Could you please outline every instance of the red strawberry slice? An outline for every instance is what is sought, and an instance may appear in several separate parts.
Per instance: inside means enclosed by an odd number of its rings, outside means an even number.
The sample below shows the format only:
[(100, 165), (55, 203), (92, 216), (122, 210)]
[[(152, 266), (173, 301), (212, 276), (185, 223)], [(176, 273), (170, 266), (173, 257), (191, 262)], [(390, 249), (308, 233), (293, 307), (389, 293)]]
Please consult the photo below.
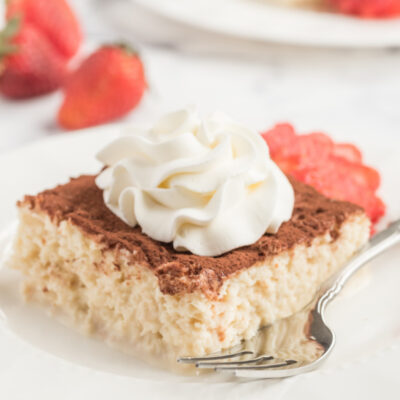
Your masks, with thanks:
[(322, 133), (312, 133), (307, 135), (297, 136), (293, 128), (290, 124), (278, 124), (272, 129), (263, 134), (264, 139), (266, 140), (270, 149), (271, 157), (276, 158), (292, 167), (294, 163), (295, 165), (303, 167), (307, 165), (314, 165), (315, 162), (319, 162), (321, 158), (325, 158), (331, 153), (333, 144), (332, 140), (326, 135)]
[(351, 163), (344, 159), (341, 159), (336, 157), (335, 164), (337, 166), (340, 160), (348, 165), (346, 169), (348, 173), (351, 173), (351, 178), (358, 186), (368, 188), (372, 190), (372, 191), (376, 191), (380, 185), (380, 176), (378, 172), (374, 169), (370, 167), (361, 164)]
[(284, 172), (289, 172), (297, 166), (299, 157), (297, 145), (298, 143), (294, 128), (289, 124), (284, 123), (282, 124), (278, 124), (270, 130), (262, 134), (268, 145), (270, 152), (271, 158), (273, 158)]
[(370, 201), (370, 204), (366, 205), (366, 207), (365, 208), (369, 210), (368, 214), (374, 223), (380, 220), (385, 214), (386, 210), (386, 206), (385, 204), (379, 197), (375, 196), (371, 196), (369, 197)]
[(332, 6), (340, 12), (347, 14), (355, 15), (366, 18), (385, 18), (392, 17), (400, 15), (400, 0), (330, 0)]
[(309, 166), (313, 166), (320, 163), (324, 160), (331, 154), (333, 146), (332, 140), (326, 135), (322, 133), (311, 133), (311, 134), (299, 136), (297, 138), (297, 145), (299, 153), (299, 167), (302, 168)]
[(321, 193), (328, 197), (333, 198), (338, 200), (349, 201), (359, 205), (364, 208), (366, 212), (369, 216), (372, 222), (377, 222), (380, 217), (384, 214), (385, 208), (384, 204), (375, 194), (374, 190), (367, 186), (358, 182), (359, 175), (353, 173), (354, 165), (352, 165), (345, 160), (340, 161), (331, 159), (328, 165), (318, 168), (293, 171), (293, 175), (298, 179), (316, 188)]
[(285, 151), (285, 149), (290, 149), (290, 146), (294, 144), (297, 140), (297, 135), (296, 137), (295, 131), (292, 125), (288, 124), (277, 124), (274, 128), (262, 134), (264, 138), (267, 142), (269, 147), (270, 152), (272, 156), (276, 154), (281, 151)]
[(357, 147), (352, 144), (346, 143), (339, 143), (334, 145), (333, 150), (333, 154), (339, 157), (345, 158), (349, 161), (357, 163), (361, 163), (362, 161), (362, 155), (360, 151)]
[(328, 197), (352, 202), (362, 206), (373, 222), (377, 222), (385, 213), (385, 205), (375, 193), (380, 184), (380, 176), (376, 170), (362, 164), (362, 155), (359, 149), (352, 144), (342, 143), (336, 144), (326, 135), (322, 133), (313, 133), (306, 135), (297, 135), (290, 124), (279, 124), (262, 135), (270, 147), (272, 158), (286, 174), (292, 174), (295, 178), (312, 186)]

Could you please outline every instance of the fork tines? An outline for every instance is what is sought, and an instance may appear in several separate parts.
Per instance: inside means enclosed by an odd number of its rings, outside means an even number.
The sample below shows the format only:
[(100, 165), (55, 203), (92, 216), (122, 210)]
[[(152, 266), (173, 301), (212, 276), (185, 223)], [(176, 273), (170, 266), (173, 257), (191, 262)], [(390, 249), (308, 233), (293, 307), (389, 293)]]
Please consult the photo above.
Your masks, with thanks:
[(229, 359), (238, 358), (247, 355), (253, 355), (253, 351), (242, 351), (231, 354), (218, 355), (202, 357), (185, 357), (178, 359), (178, 362), (188, 364), (194, 364), (197, 368), (206, 369), (215, 369), (216, 371), (231, 370), (260, 370), (284, 367), (291, 365), (298, 361), (292, 360), (286, 360), (279, 362), (271, 363), (274, 357), (267, 355), (263, 355), (242, 360), (235, 361)]
[(255, 354), (251, 351), (244, 350), (246, 351), (241, 351), (236, 353), (223, 355), (210, 356), (200, 357), (182, 357), (177, 360), (179, 363), (190, 364), (196, 364), (202, 362), (212, 361), (217, 360), (221, 360), (240, 357), (244, 355), (250, 355)]

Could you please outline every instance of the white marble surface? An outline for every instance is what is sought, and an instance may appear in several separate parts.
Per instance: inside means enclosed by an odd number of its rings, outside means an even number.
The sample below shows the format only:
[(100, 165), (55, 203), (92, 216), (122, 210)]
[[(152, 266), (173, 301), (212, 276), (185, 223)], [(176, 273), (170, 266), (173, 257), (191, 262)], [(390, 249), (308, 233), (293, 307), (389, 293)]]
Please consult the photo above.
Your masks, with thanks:
[[(220, 109), (235, 116), (240, 121), (261, 130), (266, 128), (276, 121), (289, 120), (302, 130), (324, 130), (341, 139), (351, 138), (361, 133), (366, 139), (396, 141), (399, 135), (400, 115), (398, 109), (400, 101), (400, 51), (327, 50), (314, 48), (303, 48), (255, 43), (218, 36), (188, 29), (151, 16), (142, 10), (135, 9), (123, 0), (90, 0), (84, 1), (72, 0), (84, 24), (87, 39), (84, 53), (98, 44), (115, 40), (124, 37), (139, 48), (146, 64), (150, 88), (142, 104), (126, 118), (133, 121), (145, 121), (164, 111), (187, 104), (196, 104), (204, 111)], [(0, 98), (0, 152), (7, 152), (30, 141), (61, 132), (56, 123), (55, 116), (61, 101), (61, 92), (49, 96), (27, 101), (11, 102)], [(123, 24), (118, 25), (121, 13), (132, 16)], [(181, 40), (182, 36), (188, 37), (186, 41)], [(179, 47), (175, 42), (179, 36)]]

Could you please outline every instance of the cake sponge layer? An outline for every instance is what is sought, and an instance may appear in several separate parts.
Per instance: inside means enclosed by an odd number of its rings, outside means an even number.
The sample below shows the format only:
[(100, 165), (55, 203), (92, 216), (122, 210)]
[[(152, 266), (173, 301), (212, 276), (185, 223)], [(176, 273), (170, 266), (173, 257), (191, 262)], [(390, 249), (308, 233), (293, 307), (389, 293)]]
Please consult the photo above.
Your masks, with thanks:
[(167, 351), (171, 356), (202, 355), (228, 348), (255, 335), (259, 327), (288, 316), (302, 308), (311, 300), (319, 285), (342, 266), (369, 237), (369, 220), (361, 211), (347, 217), (333, 237), (328, 232), (313, 239), (311, 243), (297, 245), (277, 255), (268, 257), (247, 269), (240, 270), (225, 280), (217, 295), (210, 297), (200, 290), (188, 293), (168, 294), (162, 292), (157, 277), (151, 269), (141, 263), (132, 261), (132, 254), (125, 249), (111, 248), (87, 235), (74, 224), (67, 220), (56, 222), (46, 213), (20, 205), (20, 224), (16, 239), (12, 266), (25, 274), (24, 293), (27, 298), (49, 305), (55, 311), (61, 311), (81, 329), (90, 334), (95, 333), (112, 342), (123, 342), (155, 354)]

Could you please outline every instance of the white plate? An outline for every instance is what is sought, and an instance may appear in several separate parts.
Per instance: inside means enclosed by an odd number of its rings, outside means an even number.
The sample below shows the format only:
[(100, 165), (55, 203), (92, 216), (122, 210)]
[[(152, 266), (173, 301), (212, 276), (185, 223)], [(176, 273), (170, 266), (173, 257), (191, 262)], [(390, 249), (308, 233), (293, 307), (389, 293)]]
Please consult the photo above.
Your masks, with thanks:
[[(0, 268), (0, 399), (104, 399), (115, 398), (119, 400), (137, 398), (149, 399), (212, 398), (252, 399), (263, 398), (286, 399), (296, 395), (296, 399), (335, 399), (346, 384), (346, 393), (355, 392), (366, 399), (377, 397), (371, 387), (361, 386), (365, 380), (379, 388), (380, 393), (388, 398), (399, 389), (397, 360), (400, 356), (400, 320), (398, 311), (400, 307), (400, 294), (398, 290), (400, 247), (375, 262), (369, 276), (358, 289), (354, 288), (334, 303), (329, 311), (329, 320), (338, 335), (338, 344), (332, 356), (321, 369), (305, 376), (279, 381), (237, 382), (223, 376), (212, 375), (206, 378), (182, 377), (148, 366), (137, 360), (107, 347), (100, 342), (80, 335), (47, 316), (42, 309), (22, 303), (18, 290), (20, 279), (19, 273)], [(94, 131), (57, 136), (36, 143), (0, 158), (0, 168), (2, 172), (0, 204), (0, 230), (4, 231), (0, 243), (0, 254), (6, 254), (9, 241), (9, 228), (15, 219), (15, 201), (25, 193), (33, 193), (66, 181), (69, 176), (96, 172), (100, 166), (93, 158), (96, 151), (121, 131), (117, 126), (110, 126)], [(384, 186), (392, 189), (398, 175), (396, 147), (386, 149), (383, 144), (375, 144), (374, 153), (380, 155), (382, 172), (389, 184)], [(395, 192), (385, 191), (392, 216), (399, 211), (397, 188)]]
[(261, 0), (130, 0), (161, 15), (185, 24), (212, 31), (250, 39), (288, 43), (299, 45), (376, 48), (385, 47), (400, 47), (400, 19), (382, 20), (365, 20), (338, 14), (294, 8), (280, 7)]

